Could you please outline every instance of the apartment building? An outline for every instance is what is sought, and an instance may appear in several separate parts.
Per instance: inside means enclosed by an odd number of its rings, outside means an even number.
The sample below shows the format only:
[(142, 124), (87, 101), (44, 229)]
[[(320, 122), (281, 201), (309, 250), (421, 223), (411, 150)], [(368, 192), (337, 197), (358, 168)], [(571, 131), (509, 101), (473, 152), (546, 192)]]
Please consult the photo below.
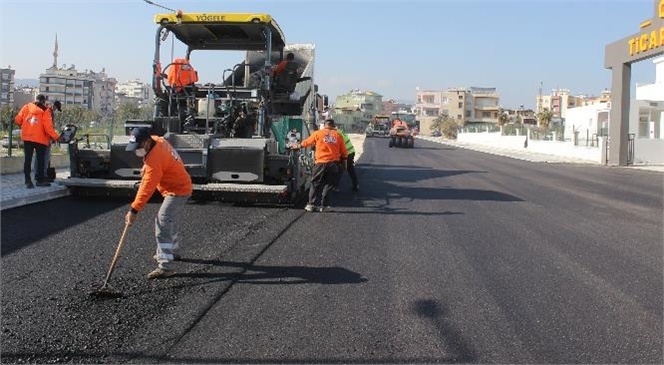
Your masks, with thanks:
[(0, 68), (0, 107), (7, 105), (13, 106), (14, 102), (14, 90), (15, 70), (11, 69), (11, 67), (6, 68)]
[(382, 103), (382, 107), (380, 113), (381, 114), (390, 115), (391, 113), (400, 111), (404, 110), (409, 111), (412, 109), (412, 105), (410, 104), (399, 102), (395, 100), (391, 99), (390, 100), (384, 101)]
[(610, 103), (611, 97), (611, 91), (607, 89), (606, 89), (601, 92), (599, 96), (582, 96), (582, 105), (578, 106), (598, 105), (596, 104)]
[(424, 134), (430, 133), (430, 127), (433, 121), (440, 116), (447, 116), (457, 120), (460, 124), (475, 123), (497, 123), (499, 111), (499, 95), (495, 88), (470, 87), (472, 88), (451, 88), (445, 91), (437, 90), (422, 90), (416, 89), (416, 103), (412, 109), (419, 121), (421, 126), (420, 130)]
[(499, 103), (500, 99), (495, 87), (471, 87), (467, 102), (470, 108), (466, 109), (471, 111), (471, 117), (465, 123), (497, 123), (500, 108)]
[(90, 71), (78, 72), (73, 64), (67, 69), (63, 64), (63, 68), (53, 67), (47, 69), (44, 73), (40, 75), (40, 82), (39, 91), (51, 100), (60, 100), (63, 104), (70, 105), (79, 105), (85, 109), (98, 111), (103, 114), (112, 113), (115, 108), (115, 88), (117, 81), (113, 78), (108, 77), (103, 70), (99, 72)]
[(65, 105), (79, 105), (85, 109), (93, 110), (92, 109), (94, 95), (93, 80), (84, 75), (82, 75), (76, 70), (74, 65), (68, 68), (61, 68), (50, 68), (40, 75), (40, 79), (39, 92), (47, 96), (49, 100), (60, 100)]
[(115, 109), (115, 91), (117, 83), (116, 79), (107, 75), (104, 68), (99, 72), (87, 71), (86, 73), (93, 81), (93, 102), (92, 109), (104, 114), (112, 114)]
[(362, 91), (355, 89), (343, 95), (337, 96), (334, 105), (334, 110), (332, 115), (338, 125), (347, 130), (363, 130), (368, 122), (372, 120), (375, 115), (380, 113), (382, 109), (382, 95), (372, 91)]
[(538, 96), (536, 98), (537, 111), (538, 113), (542, 111), (546, 108), (552, 112), (554, 118), (566, 118), (567, 110), (576, 107), (585, 105), (584, 102), (585, 97), (581, 96), (575, 96), (571, 94), (569, 89), (552, 89), (551, 94)]
[(58, 100), (67, 105), (79, 105), (85, 109), (98, 111), (103, 114), (109, 114), (113, 112), (115, 108), (115, 88), (117, 81), (113, 78), (107, 76), (104, 69), (100, 72), (89, 71), (79, 72), (73, 64), (69, 67), (65, 65), (58, 67), (58, 44), (56, 35), (53, 57), (53, 64), (40, 75), (40, 79), (39, 92), (45, 95), (51, 100)]
[(130, 102), (138, 106), (148, 105), (154, 97), (153, 91), (150, 85), (142, 82), (138, 79), (134, 79), (123, 83), (118, 83), (115, 88), (116, 105), (126, 102)]

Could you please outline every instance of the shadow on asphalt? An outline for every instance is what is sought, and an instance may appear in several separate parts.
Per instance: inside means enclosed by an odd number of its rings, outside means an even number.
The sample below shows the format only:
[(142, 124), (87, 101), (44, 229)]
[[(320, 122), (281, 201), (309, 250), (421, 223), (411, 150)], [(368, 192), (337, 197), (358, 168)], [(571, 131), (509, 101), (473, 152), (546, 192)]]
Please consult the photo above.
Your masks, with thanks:
[(344, 268), (338, 267), (317, 267), (295, 266), (276, 266), (248, 265), (245, 263), (215, 260), (190, 259), (182, 258), (180, 262), (203, 265), (218, 266), (245, 269), (240, 273), (235, 272), (213, 273), (206, 272), (184, 273), (178, 273), (174, 277), (198, 278), (228, 280), (234, 280), (239, 283), (260, 284), (304, 284), (308, 283), (329, 284), (356, 284), (368, 281), (360, 274)]
[[(44, 238), (119, 208), (129, 204), (124, 199), (101, 199), (68, 197), (48, 201), (43, 203), (33, 204), (3, 211), (1, 215), (1, 225), (2, 233), (0, 249), (0, 255), (7, 255), (15, 251), (28, 246)], [(49, 217), (41, 221), (35, 221), (35, 217)]]
[(340, 184), (342, 191), (333, 195), (331, 204), (336, 207), (370, 208), (370, 210), (342, 212), (346, 214), (397, 214), (432, 215), (463, 214), (454, 212), (419, 212), (408, 209), (391, 207), (391, 201), (396, 200), (464, 200), (477, 201), (520, 202), (524, 200), (516, 196), (493, 190), (470, 189), (443, 187), (417, 186), (420, 182), (433, 179), (440, 179), (465, 174), (483, 174), (487, 171), (461, 170), (441, 170), (418, 167), (398, 165), (375, 165), (361, 165), (356, 167), (360, 188), (360, 192), (354, 193), (349, 191), (350, 179), (345, 172)]
[(433, 299), (416, 300), (413, 305), (413, 312), (418, 316), (430, 321), (432, 326), (435, 328), (440, 337), (442, 344), (448, 348), (450, 353), (450, 358), (445, 359), (445, 363), (451, 361), (455, 363), (471, 363), (477, 360), (476, 352), (473, 348), (468, 339), (464, 337), (463, 332), (451, 323), (449, 314), (445, 307), (438, 301)]

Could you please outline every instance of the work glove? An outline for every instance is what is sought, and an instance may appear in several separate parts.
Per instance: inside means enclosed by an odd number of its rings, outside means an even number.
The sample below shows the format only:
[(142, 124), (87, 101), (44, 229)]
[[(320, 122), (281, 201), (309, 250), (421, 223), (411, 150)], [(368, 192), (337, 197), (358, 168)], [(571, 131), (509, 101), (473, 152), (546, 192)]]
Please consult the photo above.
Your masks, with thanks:
[(137, 214), (135, 214), (130, 211), (129, 210), (125, 216), (125, 222), (126, 224), (131, 226), (136, 220), (137, 218)]

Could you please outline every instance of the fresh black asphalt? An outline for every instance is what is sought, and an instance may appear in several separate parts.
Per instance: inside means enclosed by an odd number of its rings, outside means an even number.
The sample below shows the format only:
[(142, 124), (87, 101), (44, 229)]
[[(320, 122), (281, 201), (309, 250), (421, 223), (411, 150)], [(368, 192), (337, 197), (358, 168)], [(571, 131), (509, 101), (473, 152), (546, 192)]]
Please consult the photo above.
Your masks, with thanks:
[(664, 232), (663, 227), (664, 175), (655, 172), (601, 166), (529, 163), (418, 140), (415, 149), (388, 149), (386, 139), (367, 138), (359, 163), (360, 193), (352, 194), (347, 177), (334, 202), (334, 213), (306, 213), (300, 209), (269, 207), (242, 207), (212, 202), (190, 202), (182, 223), (183, 257), (177, 277), (149, 282), (144, 277), (154, 266), (153, 218), (159, 202), (151, 203), (131, 228), (110, 285), (125, 297), (100, 301), (87, 295), (101, 285), (122, 231), (128, 200), (69, 197), (2, 212), (2, 325), (0, 357), (3, 363), (425, 363), (663, 363)]

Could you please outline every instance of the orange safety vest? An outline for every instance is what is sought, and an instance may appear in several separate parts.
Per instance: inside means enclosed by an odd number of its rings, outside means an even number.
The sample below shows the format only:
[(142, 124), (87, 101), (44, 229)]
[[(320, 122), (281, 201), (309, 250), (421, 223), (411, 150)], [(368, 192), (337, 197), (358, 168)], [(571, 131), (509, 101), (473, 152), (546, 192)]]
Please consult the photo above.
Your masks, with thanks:
[(290, 61), (283, 59), (274, 69), (273, 76), (277, 76), (283, 72), (285, 70), (286, 66)]
[(175, 88), (178, 91), (182, 90), (185, 86), (191, 85), (198, 81), (198, 77), (197, 73), (188, 60), (183, 58), (179, 58), (174, 60), (172, 64), (168, 68), (168, 72), (167, 79), (170, 86)]
[(336, 129), (324, 128), (316, 131), (301, 143), (301, 146), (307, 147), (315, 144), (316, 148), (315, 157), (315, 163), (319, 164), (331, 162), (338, 162), (341, 158), (345, 159), (349, 156), (343, 138)]
[(398, 127), (398, 126), (402, 126), (406, 127), (407, 125), (406, 123), (398, 119), (395, 119), (393, 123), (393, 126)]
[(57, 140), (59, 136), (54, 129), (53, 123), (50, 110), (47, 108), (42, 109), (35, 103), (28, 103), (21, 108), (15, 119), (15, 123), (21, 127), (21, 137), (23, 141), (28, 141), (37, 143), (48, 146), (51, 140)]
[(191, 195), (193, 188), (191, 177), (186, 170), (183, 162), (175, 149), (162, 137), (152, 136), (153, 145), (145, 158), (142, 173), (142, 180), (138, 191), (134, 200), (131, 205), (134, 210), (141, 211), (154, 193), (155, 189), (159, 191), (162, 196), (187, 196)]

